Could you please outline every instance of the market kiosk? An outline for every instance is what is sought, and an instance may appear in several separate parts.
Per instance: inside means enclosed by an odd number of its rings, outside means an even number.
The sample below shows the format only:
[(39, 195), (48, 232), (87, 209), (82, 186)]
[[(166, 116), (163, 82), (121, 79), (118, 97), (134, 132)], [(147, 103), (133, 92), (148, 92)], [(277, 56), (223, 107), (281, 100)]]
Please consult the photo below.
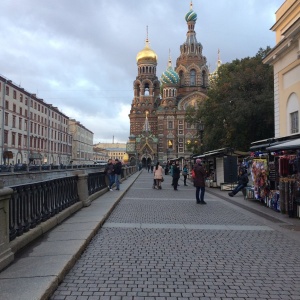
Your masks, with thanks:
[(222, 148), (216, 150), (210, 151), (196, 157), (194, 158), (201, 158), (208, 172), (207, 186), (214, 187), (219, 187), (223, 190), (232, 190), (237, 182), (238, 173), (238, 169), (242, 162), (245, 157), (249, 156), (249, 152), (245, 152), (237, 151), (231, 148)]
[(253, 194), (253, 199), (258, 200), (274, 210), (282, 213), (287, 214), (291, 217), (300, 217), (300, 135), (298, 135), (269, 139), (252, 143), (252, 147), (250, 147), (251, 155), (250, 167), (253, 182), (253, 186), (249, 189)]

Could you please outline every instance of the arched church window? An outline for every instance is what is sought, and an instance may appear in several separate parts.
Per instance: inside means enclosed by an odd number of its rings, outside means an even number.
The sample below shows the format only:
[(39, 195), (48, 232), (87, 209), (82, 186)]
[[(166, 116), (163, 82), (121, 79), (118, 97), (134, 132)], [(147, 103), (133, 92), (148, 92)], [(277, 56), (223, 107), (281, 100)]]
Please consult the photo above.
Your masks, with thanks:
[(205, 87), (206, 87), (206, 73), (203, 69), (202, 74), (202, 86)]
[(192, 44), (191, 47), (191, 52), (194, 52), (194, 44)]
[(191, 86), (195, 86), (196, 84), (196, 72), (193, 68), (190, 72), (190, 84)]
[(184, 84), (184, 75), (182, 69), (179, 73), (180, 82), (180, 86), (183, 86)]
[(149, 96), (149, 85), (147, 82), (145, 85), (145, 91), (144, 95), (147, 96)]

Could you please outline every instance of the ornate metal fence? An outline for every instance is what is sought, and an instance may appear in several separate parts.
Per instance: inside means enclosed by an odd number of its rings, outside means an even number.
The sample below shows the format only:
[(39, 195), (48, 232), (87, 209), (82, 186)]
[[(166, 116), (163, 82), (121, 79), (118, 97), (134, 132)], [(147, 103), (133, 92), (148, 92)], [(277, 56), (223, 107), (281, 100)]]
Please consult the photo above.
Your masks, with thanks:
[(105, 179), (106, 175), (102, 172), (98, 172), (96, 173), (92, 173), (88, 174), (88, 194), (91, 195), (99, 191), (107, 186)]
[(70, 176), (72, 177), (61, 178), (40, 182), (15, 186), (11, 186), (14, 192), (10, 200), (9, 207), (9, 222), (10, 240), (12, 240), (26, 232), (31, 228), (33, 228), (40, 223), (48, 219), (66, 208), (79, 201), (77, 186), (78, 176)]

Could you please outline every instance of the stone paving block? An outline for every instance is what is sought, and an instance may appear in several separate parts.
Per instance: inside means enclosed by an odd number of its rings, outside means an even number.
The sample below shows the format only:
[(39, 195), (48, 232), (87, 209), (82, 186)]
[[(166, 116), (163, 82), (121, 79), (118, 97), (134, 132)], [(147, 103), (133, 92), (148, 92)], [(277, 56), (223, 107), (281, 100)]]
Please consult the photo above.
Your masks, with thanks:
[[(274, 287), (281, 300), (300, 296), (300, 292), (297, 278), (300, 278), (300, 259), (298, 253), (300, 242), (285, 235), (273, 226), (269, 226), (260, 218), (213, 195), (207, 195), (207, 206), (197, 205), (194, 200), (195, 189), (191, 187), (185, 190), (183, 186), (179, 187), (180, 191), (175, 194), (170, 185), (171, 177), (167, 177), (161, 191), (155, 191), (151, 189), (152, 174), (142, 173), (133, 186), (115, 208), (104, 225), (94, 237), (84, 253), (65, 278), (65, 282), (77, 284), (72, 287), (72, 292), (92, 293), (91, 296), (112, 297), (122, 297), (122, 299), (171, 299), (223, 299), (272, 299)], [(91, 279), (96, 286), (83, 287), (82, 284)], [(68, 286), (60, 285), (58, 291), (68, 291)], [(57, 300), (58, 294), (54, 294), (51, 300)], [(284, 289), (277, 285), (279, 277), (281, 285)]]

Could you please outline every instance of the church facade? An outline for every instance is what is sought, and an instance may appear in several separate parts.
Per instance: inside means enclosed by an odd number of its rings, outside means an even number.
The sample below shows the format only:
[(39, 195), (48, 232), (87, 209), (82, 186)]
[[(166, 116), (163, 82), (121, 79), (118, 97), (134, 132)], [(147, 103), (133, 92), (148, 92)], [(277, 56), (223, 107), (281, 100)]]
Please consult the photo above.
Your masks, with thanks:
[(193, 10), (192, 3), (191, 3), (189, 12), (184, 16), (187, 23), (187, 32), (185, 41), (180, 47), (180, 54), (176, 61), (176, 66), (173, 68), (170, 55), (166, 70), (159, 79), (156, 74), (157, 62), (157, 54), (149, 47), (148, 35), (146, 39), (145, 48), (138, 53), (136, 58), (137, 64), (137, 75), (133, 85), (134, 89), (134, 94), (129, 115), (130, 121), (130, 133), (129, 140), (127, 144), (127, 152), (130, 164), (135, 164), (140, 163), (144, 166), (158, 161), (162, 164), (171, 159), (182, 157), (188, 159), (192, 153), (187, 149), (187, 145), (193, 141), (203, 142), (199, 138), (199, 129), (185, 121), (186, 110), (188, 106), (196, 106), (198, 102), (206, 99), (207, 90), (209, 86), (209, 71), (207, 65), (206, 57), (202, 53), (203, 48), (196, 38), (195, 26), (197, 18), (197, 14)]

